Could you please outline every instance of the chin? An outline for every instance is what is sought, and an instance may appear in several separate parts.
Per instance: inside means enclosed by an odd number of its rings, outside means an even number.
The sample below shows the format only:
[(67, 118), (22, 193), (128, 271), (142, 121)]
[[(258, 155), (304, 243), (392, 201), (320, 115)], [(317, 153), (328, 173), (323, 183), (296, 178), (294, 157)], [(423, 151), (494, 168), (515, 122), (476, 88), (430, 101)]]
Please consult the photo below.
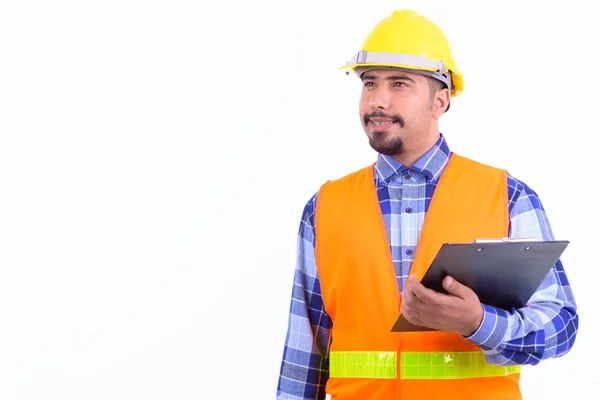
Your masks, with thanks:
[(398, 136), (393, 137), (384, 139), (385, 134), (370, 136), (369, 142), (370, 146), (377, 152), (386, 155), (391, 156), (395, 156), (401, 154), (404, 150), (404, 146), (402, 138)]

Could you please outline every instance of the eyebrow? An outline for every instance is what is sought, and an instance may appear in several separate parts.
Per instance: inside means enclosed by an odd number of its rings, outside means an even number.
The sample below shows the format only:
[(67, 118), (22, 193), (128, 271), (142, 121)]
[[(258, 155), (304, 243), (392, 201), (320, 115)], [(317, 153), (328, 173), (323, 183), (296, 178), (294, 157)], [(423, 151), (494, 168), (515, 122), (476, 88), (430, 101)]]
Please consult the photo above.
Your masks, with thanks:
[[(409, 81), (413, 83), (416, 83), (413, 79), (406, 75), (392, 75), (394, 76), (389, 76), (383, 79), (390, 81), (396, 81), (400, 80)], [(374, 80), (378, 79), (376, 76), (372, 75), (368, 75), (364, 74), (362, 78), (363, 81), (368, 80)]]

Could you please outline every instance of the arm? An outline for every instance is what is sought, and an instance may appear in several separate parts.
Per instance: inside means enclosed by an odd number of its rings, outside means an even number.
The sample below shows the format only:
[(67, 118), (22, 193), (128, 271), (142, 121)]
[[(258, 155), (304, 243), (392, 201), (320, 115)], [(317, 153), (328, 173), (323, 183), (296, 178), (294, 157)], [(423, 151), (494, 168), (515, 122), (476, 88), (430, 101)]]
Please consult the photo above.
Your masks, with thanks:
[[(525, 308), (510, 310), (503, 310), (483, 304), (484, 314), (480, 327), (474, 334), (467, 338), (481, 347), (489, 363), (508, 365), (534, 365), (545, 359), (559, 357), (570, 351), (576, 338), (579, 322), (576, 303), (561, 261), (559, 259), (530, 300)], [(524, 184), (513, 180), (513, 187), (508, 191), (512, 193), (510, 217), (511, 221), (510, 238), (524, 238), (532, 237), (549, 241), (554, 239), (546, 214), (536, 193)]]
[(316, 194), (307, 204), (303, 213), (299, 231), (297, 257), (286, 339), (277, 390), (277, 399), (302, 400), (321, 400), (325, 398), (325, 385), (328, 378), (330, 331), (332, 324), (330, 317), (325, 312), (320, 290), (320, 285), (315, 261), (314, 246), (315, 231), (314, 226), (314, 215), (316, 200)]

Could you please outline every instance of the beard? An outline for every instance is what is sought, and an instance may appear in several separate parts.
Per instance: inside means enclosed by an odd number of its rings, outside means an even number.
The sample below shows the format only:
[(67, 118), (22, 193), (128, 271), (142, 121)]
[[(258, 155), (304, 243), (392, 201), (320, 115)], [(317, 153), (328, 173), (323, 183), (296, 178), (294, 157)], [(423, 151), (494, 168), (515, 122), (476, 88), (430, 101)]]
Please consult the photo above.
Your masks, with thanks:
[[(398, 136), (393, 136), (393, 132), (387, 131), (374, 131), (373, 134), (369, 138), (369, 144), (376, 152), (390, 156), (394, 156), (403, 153), (404, 147), (402, 138)], [(379, 117), (391, 119), (394, 124), (398, 124), (401, 128), (404, 127), (404, 119), (399, 115), (387, 115), (381, 112), (375, 112), (371, 113), (367, 113), (363, 117), (364, 126), (366, 131), (371, 117)]]
[(404, 149), (403, 141), (401, 137), (392, 137), (386, 138), (386, 135), (390, 134), (387, 132), (374, 132), (372, 137), (369, 138), (369, 143), (372, 148), (377, 152), (386, 155), (391, 156), (395, 156), (403, 153)]

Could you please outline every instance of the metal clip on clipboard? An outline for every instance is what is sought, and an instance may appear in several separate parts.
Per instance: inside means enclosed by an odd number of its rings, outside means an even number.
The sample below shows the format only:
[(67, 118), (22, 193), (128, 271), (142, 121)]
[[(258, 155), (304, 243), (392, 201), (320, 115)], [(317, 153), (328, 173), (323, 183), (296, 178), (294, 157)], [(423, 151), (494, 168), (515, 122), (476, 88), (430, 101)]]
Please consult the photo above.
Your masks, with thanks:
[[(473, 240), (473, 244), (487, 244), (508, 243), (525, 243), (540, 242), (540, 240), (533, 238), (482, 238)], [(481, 252), (484, 248), (478, 247), (475, 251)], [(523, 250), (530, 250), (531, 248), (530, 246), (526, 246)]]
[(476, 244), (493, 243), (510, 243), (531, 242), (535, 242), (539, 241), (538, 239), (534, 238), (482, 238), (480, 239), (476, 239), (472, 242)]

